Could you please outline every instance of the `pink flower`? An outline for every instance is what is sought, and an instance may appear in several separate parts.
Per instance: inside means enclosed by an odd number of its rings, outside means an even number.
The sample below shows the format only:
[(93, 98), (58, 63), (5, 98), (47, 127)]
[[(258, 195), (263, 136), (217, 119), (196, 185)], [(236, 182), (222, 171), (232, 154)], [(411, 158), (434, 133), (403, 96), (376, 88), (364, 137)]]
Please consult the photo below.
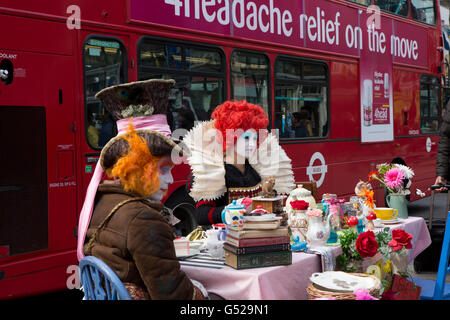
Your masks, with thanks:
[(403, 172), (401, 169), (397, 168), (393, 168), (389, 170), (385, 174), (384, 178), (386, 186), (395, 189), (401, 186), (405, 177)]
[(323, 213), (322, 210), (318, 209), (314, 209), (307, 211), (307, 215), (313, 217), (322, 217)]
[(365, 289), (359, 288), (361, 289), (355, 289), (353, 293), (355, 294), (356, 298), (356, 300), (378, 300), (378, 299), (370, 295), (370, 293)]

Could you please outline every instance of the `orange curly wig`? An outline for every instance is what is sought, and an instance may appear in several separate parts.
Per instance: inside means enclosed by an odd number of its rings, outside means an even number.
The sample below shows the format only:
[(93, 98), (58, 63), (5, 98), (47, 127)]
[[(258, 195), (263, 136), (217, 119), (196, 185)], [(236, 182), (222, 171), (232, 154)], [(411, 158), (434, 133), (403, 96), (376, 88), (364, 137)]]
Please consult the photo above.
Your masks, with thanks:
[(119, 178), (124, 187), (125, 190), (129, 192), (134, 192), (146, 198), (158, 191), (160, 187), (159, 175), (157, 170), (160, 157), (154, 157), (150, 151), (145, 140), (139, 136), (130, 121), (128, 132), (122, 137), (129, 143), (129, 150), (127, 154), (119, 159), (114, 166), (105, 172), (111, 177)]
[[(222, 137), (226, 137), (226, 129), (242, 129), (244, 132), (250, 129), (256, 130), (265, 129), (269, 125), (269, 121), (262, 107), (254, 104), (248, 103), (244, 100), (240, 101), (227, 101), (217, 107), (212, 114), (212, 117), (215, 121), (215, 128), (222, 133)], [(238, 138), (235, 135), (233, 140), (227, 139), (217, 139), (222, 142), (224, 151), (234, 144)]]

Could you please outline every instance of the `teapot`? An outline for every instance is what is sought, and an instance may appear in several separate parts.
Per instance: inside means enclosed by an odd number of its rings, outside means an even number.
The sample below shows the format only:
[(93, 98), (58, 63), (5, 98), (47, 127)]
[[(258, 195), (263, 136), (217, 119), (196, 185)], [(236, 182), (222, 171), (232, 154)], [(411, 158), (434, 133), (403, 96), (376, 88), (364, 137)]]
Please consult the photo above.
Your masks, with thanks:
[(311, 209), (315, 209), (316, 207), (316, 202), (311, 192), (307, 189), (303, 188), (303, 185), (299, 184), (296, 189), (292, 190), (289, 195), (289, 196), (286, 201), (286, 205), (285, 205), (288, 216), (290, 216), (292, 211), (293, 210), (291, 205), (290, 204), (291, 201), (300, 200), (306, 201), (309, 205), (310, 210)]
[(322, 211), (318, 209), (308, 210), (308, 230), (306, 236), (308, 242), (310, 246), (324, 246), (329, 238), (331, 230), (330, 224), (331, 218), (333, 215), (330, 213), (327, 214), (325, 221), (323, 220), (322, 215)]
[(222, 221), (226, 224), (228, 228), (234, 230), (238, 230), (238, 231), (243, 229), (244, 219), (244, 214), (246, 211), (246, 206), (244, 205), (238, 205), (235, 199), (232, 203), (224, 208), (222, 212)]

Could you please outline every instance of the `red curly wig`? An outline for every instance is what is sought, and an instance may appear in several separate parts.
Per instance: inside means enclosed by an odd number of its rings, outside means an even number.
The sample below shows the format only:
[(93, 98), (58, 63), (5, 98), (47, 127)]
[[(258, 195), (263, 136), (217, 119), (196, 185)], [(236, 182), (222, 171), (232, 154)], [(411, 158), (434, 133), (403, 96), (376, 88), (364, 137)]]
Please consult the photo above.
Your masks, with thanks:
[[(217, 107), (212, 114), (212, 117), (215, 121), (215, 128), (221, 132), (223, 137), (225, 138), (227, 129), (231, 129), (235, 130), (242, 129), (244, 132), (251, 129), (257, 131), (261, 129), (266, 129), (269, 123), (269, 121), (262, 107), (254, 104), (248, 103), (244, 100), (240, 101), (227, 101)], [(227, 139), (217, 139), (222, 142), (224, 151), (236, 142), (237, 138), (235, 135), (233, 140)]]

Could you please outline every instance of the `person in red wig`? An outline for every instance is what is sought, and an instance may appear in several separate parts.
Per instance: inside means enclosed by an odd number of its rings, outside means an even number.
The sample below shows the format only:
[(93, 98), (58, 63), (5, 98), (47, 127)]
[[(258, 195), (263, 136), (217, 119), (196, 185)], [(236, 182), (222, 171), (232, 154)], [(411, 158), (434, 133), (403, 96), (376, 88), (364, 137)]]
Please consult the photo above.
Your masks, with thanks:
[(267, 129), (269, 121), (262, 107), (244, 101), (227, 101), (216, 107), (212, 114), (212, 120), (200, 123), (191, 130), (183, 140), (188, 149), (187, 160), (193, 171), (187, 185), (190, 196), (196, 201), (197, 221), (199, 225), (209, 225), (223, 222), (222, 212), (226, 206), (236, 200), (258, 196), (261, 191), (261, 183), (263, 179), (271, 176), (275, 176), (275, 188), (279, 193), (290, 192), (294, 187), (294, 181), (290, 159), (281, 148), (275, 135), (269, 133)]

